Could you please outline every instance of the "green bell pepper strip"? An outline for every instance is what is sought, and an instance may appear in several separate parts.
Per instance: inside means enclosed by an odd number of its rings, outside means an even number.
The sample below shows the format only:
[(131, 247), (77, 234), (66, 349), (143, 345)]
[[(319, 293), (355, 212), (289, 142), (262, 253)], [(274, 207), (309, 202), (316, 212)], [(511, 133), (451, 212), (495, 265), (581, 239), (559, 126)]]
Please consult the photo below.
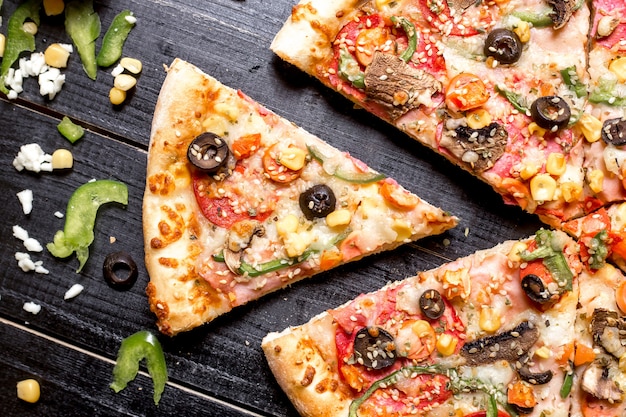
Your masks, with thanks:
[(564, 82), (570, 90), (574, 92), (578, 98), (584, 97), (587, 93), (586, 86), (580, 80), (577, 76), (572, 77), (572, 74), (577, 74), (575, 66), (571, 66), (561, 70), (560, 73)]
[(95, 48), (96, 46), (95, 41), (99, 37), (101, 30), (101, 23), (99, 15), (93, 10), (93, 0), (76, 0), (67, 3), (65, 7), (65, 25), (66, 31), (75, 45), (81, 60), (85, 73), (94, 81), (97, 75), (97, 70)]
[(522, 95), (506, 89), (498, 85), (495, 86), (495, 91), (502, 96), (508, 100), (513, 106), (516, 109), (523, 114), (530, 115), (530, 111), (528, 107), (525, 102), (525, 100)]
[(32, 20), (38, 27), (40, 23), (39, 14), (42, 2), (42, 0), (29, 0), (20, 5), (14, 12), (9, 19), (7, 32), (6, 45), (0, 68), (0, 90), (6, 94), (8, 90), (4, 84), (4, 80), (10, 68), (17, 60), (22, 52), (33, 52), (36, 48), (34, 35), (28, 33), (23, 30), (23, 24), (27, 19)]
[(392, 16), (391, 21), (396, 25), (400, 25), (405, 32), (408, 38), (408, 46), (399, 57), (406, 63), (410, 61), (414, 54), (416, 50), (417, 46), (417, 33), (414, 24), (407, 19), (403, 17), (398, 17)]
[(117, 15), (113, 20), (103, 39), (101, 48), (96, 58), (97, 65), (103, 67), (108, 67), (114, 64), (121, 56), (124, 43), (135, 24), (130, 22), (127, 18), (133, 16), (133, 13), (129, 10), (124, 10)]
[(591, 254), (589, 266), (593, 269), (599, 269), (603, 266), (608, 255), (608, 247), (606, 243), (608, 239), (608, 233), (606, 230), (602, 230), (595, 235), (591, 240), (589, 249), (593, 250), (593, 254)]
[(61, 122), (57, 126), (57, 130), (68, 140), (73, 143), (82, 138), (84, 134), (84, 130), (81, 126), (74, 123), (66, 116), (64, 116)]
[(612, 78), (601, 77), (598, 82), (597, 87), (590, 92), (588, 100), (593, 103), (602, 103), (617, 107), (621, 107), (626, 106), (626, 97), (619, 96), (617, 92), (617, 80)]
[(141, 360), (145, 359), (148, 372), (153, 381), (153, 387), (154, 391), (153, 396), (154, 403), (158, 405), (166, 383), (168, 378), (168, 374), (164, 354), (162, 348), (157, 338), (149, 331), (143, 330), (123, 339), (118, 353), (117, 362), (113, 370), (113, 381), (109, 387), (117, 393), (126, 388), (127, 384), (135, 379), (139, 369), (139, 364)]
[(551, 231), (547, 230), (541, 230), (536, 233), (535, 241), (537, 242), (537, 247), (532, 253), (526, 250), (520, 253), (521, 260), (530, 261), (540, 259), (549, 271), (554, 279), (561, 288), (568, 291), (572, 291), (572, 284), (573, 276), (566, 259), (563, 253), (563, 249), (554, 237)]
[(341, 47), (339, 55), (338, 69), (338, 73), (340, 77), (352, 83), (353, 86), (357, 88), (365, 88), (365, 75), (363, 71), (362, 72), (357, 61), (347, 49), (346, 47)]
[(542, 28), (547, 27), (553, 25), (553, 21), (550, 15), (554, 10), (551, 8), (546, 8), (540, 11), (520, 10), (513, 11), (511, 15), (518, 18), (523, 21), (530, 23), (536, 28)]
[(81, 186), (73, 193), (68, 202), (64, 229), (56, 232), (52, 243), (48, 243), (46, 247), (54, 257), (65, 258), (75, 252), (79, 261), (79, 267), (76, 272), (81, 271), (89, 256), (89, 246), (94, 240), (94, 228), (97, 211), (102, 204), (113, 202), (128, 205), (128, 193), (127, 186), (123, 183), (111, 180), (100, 180), (87, 183)]
[(574, 374), (573, 372), (569, 372), (565, 375), (563, 383), (560, 390), (560, 396), (564, 399), (568, 397), (571, 391), (573, 384)]
[[(384, 174), (369, 172), (350, 172), (340, 169), (336, 169), (331, 175), (342, 180), (353, 183), (364, 184), (377, 182), (386, 178)], [(323, 165), (326, 159), (326, 157), (314, 146), (307, 145), (307, 148), (312, 158), (316, 160)]]

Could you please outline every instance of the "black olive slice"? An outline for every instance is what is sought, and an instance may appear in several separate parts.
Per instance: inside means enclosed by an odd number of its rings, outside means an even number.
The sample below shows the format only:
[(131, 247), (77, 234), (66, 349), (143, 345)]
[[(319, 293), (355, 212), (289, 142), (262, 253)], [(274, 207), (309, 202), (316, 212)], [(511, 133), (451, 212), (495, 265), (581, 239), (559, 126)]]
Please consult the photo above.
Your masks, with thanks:
[(527, 365), (523, 365), (518, 371), (518, 373), (521, 379), (533, 385), (542, 385), (546, 384), (552, 380), (553, 374), (552, 370), (547, 370), (543, 372), (533, 372), (529, 369)]
[(571, 115), (571, 111), (569, 106), (565, 100), (558, 96), (544, 96), (538, 98), (532, 103), (530, 111), (532, 118), (538, 126), (551, 131), (555, 131), (568, 125)]
[(516, 62), (520, 59), (522, 52), (522, 43), (517, 34), (508, 29), (502, 28), (498, 28), (490, 32), (485, 41), (484, 52), (487, 57), (492, 57), (500, 63), (503, 64), (512, 64)]
[(396, 348), (394, 338), (388, 332), (381, 328), (373, 326), (374, 327), (364, 327), (357, 332), (354, 342), (354, 358), (357, 363), (376, 370), (392, 366), (396, 359)]
[(419, 304), (421, 312), (429, 319), (433, 320), (437, 319), (442, 316), (445, 310), (445, 305), (442, 297), (440, 293), (436, 290), (432, 289), (427, 289), (421, 296), (419, 300)]
[(607, 144), (611, 144), (615, 146), (620, 146), (626, 144), (626, 118), (615, 118), (604, 121), (601, 133), (601, 137)]
[(531, 414), (534, 410), (534, 407), (523, 407), (516, 404), (509, 404), (516, 412), (523, 415), (527, 414)]
[(533, 301), (540, 304), (544, 304), (551, 301), (551, 295), (545, 286), (542, 280), (537, 275), (529, 274), (524, 276), (521, 282), (522, 288), (528, 297)]
[[(109, 254), (105, 259), (103, 266), (103, 272), (105, 280), (112, 288), (123, 290), (131, 288), (137, 280), (138, 274), (138, 269), (136, 264), (132, 258), (128, 253), (120, 251)], [(124, 271), (124, 274), (120, 274)]]
[(319, 184), (313, 186), (302, 193), (299, 198), (299, 204), (302, 211), (308, 220), (325, 217), (335, 210), (336, 202), (336, 198), (334, 193), (331, 188), (324, 184)]
[(230, 152), (227, 144), (224, 139), (213, 133), (209, 132), (205, 132), (196, 137), (191, 143), (188, 148), (187, 155), (189, 161), (197, 168), (210, 174), (215, 173), (226, 164)]

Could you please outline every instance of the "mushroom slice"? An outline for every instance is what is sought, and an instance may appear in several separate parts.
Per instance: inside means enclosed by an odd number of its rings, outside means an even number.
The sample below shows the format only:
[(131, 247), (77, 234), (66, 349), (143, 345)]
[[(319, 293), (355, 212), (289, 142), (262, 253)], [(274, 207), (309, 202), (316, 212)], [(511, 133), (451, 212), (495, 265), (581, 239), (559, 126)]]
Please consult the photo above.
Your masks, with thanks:
[(468, 365), (480, 365), (495, 362), (501, 360), (505, 360), (509, 362), (515, 362), (521, 359), (535, 343), (539, 336), (538, 330), (534, 324), (528, 321), (524, 321), (519, 324), (510, 330), (493, 335), (467, 342), (461, 349), (461, 354), (467, 361)]
[(422, 70), (410, 66), (397, 56), (377, 51), (374, 54), (372, 63), (368, 66), (365, 72), (365, 90), (368, 98), (384, 106), (393, 120), (397, 119), (409, 111), (423, 104), (431, 104), (431, 97), (436, 93), (442, 90), (442, 85), (430, 74)]
[(595, 309), (591, 321), (591, 331), (595, 342), (601, 346), (609, 353), (618, 358), (626, 354), (626, 318), (619, 316), (617, 312), (604, 309)]
[(449, 0), (447, 1), (449, 8), (458, 11), (463, 11), (470, 7), (471, 6), (476, 4), (479, 2), (476, 0)]
[(553, 7), (553, 11), (550, 15), (550, 17), (553, 22), (553, 29), (559, 29), (562, 27), (568, 22), (576, 8), (577, 4), (577, 0), (548, 0), (548, 3)]
[(504, 127), (496, 122), (494, 122), (487, 126), (479, 129), (473, 129), (467, 126), (463, 125), (456, 126), (453, 131), (449, 129), (444, 132), (440, 141), (440, 146), (445, 148), (473, 171), (478, 172), (484, 171), (494, 166), (496, 161), (504, 154), (508, 139), (508, 133)]
[(241, 265), (241, 259), (242, 251), (248, 247), (253, 237), (256, 236), (262, 237), (265, 233), (265, 229), (258, 221), (250, 220), (244, 220), (234, 224), (231, 228), (226, 243), (224, 250), (224, 259), (227, 266), (232, 272), (238, 275), (240, 274), (239, 269)]
[(617, 402), (621, 402), (623, 393), (617, 385), (615, 381), (611, 379), (611, 374), (615, 371), (616, 365), (616, 361), (610, 358), (605, 356), (591, 363), (585, 370), (582, 375), (581, 382), (581, 386), (584, 391), (599, 399), (606, 400), (612, 403)]

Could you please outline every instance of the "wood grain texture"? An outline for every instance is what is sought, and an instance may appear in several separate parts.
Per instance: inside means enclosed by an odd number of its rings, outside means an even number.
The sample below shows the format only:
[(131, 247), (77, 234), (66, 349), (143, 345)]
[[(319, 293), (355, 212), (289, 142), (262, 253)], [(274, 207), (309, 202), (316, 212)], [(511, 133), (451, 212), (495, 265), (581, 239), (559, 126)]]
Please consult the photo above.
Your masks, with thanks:
[[(52, 102), (39, 96), (34, 79), (27, 80), (25, 90), (15, 102), (0, 98), (0, 187), (4, 197), (0, 212), (0, 318), (0, 377), (0, 415), (190, 415), (242, 415), (293, 416), (297, 414), (272, 378), (259, 346), (262, 338), (269, 332), (304, 323), (314, 315), (387, 283), (510, 239), (531, 235), (541, 225), (536, 218), (506, 205), (490, 188), (388, 125), (371, 116), (296, 69), (278, 60), (267, 47), (290, 12), (294, 0), (138, 1), (96, 1), (104, 32), (117, 12), (130, 8), (139, 19), (124, 48), (124, 55), (139, 58), (145, 65), (136, 89), (123, 106), (113, 107), (107, 99), (113, 80), (109, 69), (100, 69), (95, 83), (83, 73), (77, 54), (71, 56), (64, 89)], [(153, 406), (151, 380), (141, 375), (129, 389), (114, 395), (109, 388), (112, 367), (121, 339), (138, 330), (155, 328), (144, 291), (148, 279), (143, 263), (141, 204), (152, 113), (165, 73), (163, 67), (177, 57), (190, 61), (225, 84), (242, 91), (274, 111), (397, 180), (414, 193), (462, 218), (459, 227), (443, 235), (428, 239), (330, 271), (239, 308), (203, 327), (171, 339), (159, 336), (164, 347), (171, 380), (158, 407)], [(21, 272), (14, 258), (15, 251), (25, 251), (20, 241), (12, 236), (12, 225), (20, 225), (44, 245), (64, 223), (52, 214), (64, 210), (73, 190), (93, 178), (111, 178), (127, 183), (130, 196), (128, 208), (108, 204), (99, 210), (90, 259), (79, 275), (75, 256), (62, 261), (45, 252), (30, 255), (51, 271), (48, 275)], [(59, 148), (70, 148), (75, 158), (75, 167), (68, 172), (35, 174), (15, 171), (11, 162), (22, 144), (38, 142), (48, 154)], [(101, 270), (104, 257), (115, 249), (130, 252), (141, 270), (138, 282), (130, 291), (120, 292), (105, 285)], [(14, 382), (32, 376), (42, 383), (42, 400), (30, 406), (15, 399)], [(40, 51), (52, 42), (69, 42), (59, 19), (43, 19), (36, 40)], [(85, 137), (73, 145), (60, 136), (55, 127), (64, 114), (88, 128)], [(24, 189), (32, 189), (35, 197), (33, 213), (25, 217), (15, 194)], [(0, 31), (6, 34), (6, 21), (19, 2), (6, 0), (1, 10), (4, 23)], [(73, 300), (63, 301), (63, 294), (76, 282), (86, 289)], [(21, 306), (28, 300), (43, 306), (38, 316), (25, 312)]]

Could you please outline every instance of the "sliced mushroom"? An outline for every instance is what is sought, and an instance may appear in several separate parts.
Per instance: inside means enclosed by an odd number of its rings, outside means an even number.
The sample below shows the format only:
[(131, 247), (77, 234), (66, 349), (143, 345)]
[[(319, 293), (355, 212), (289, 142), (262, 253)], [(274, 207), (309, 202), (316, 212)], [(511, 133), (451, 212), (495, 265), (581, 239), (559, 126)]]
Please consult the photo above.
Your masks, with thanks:
[(253, 237), (256, 236), (262, 237), (265, 233), (265, 229), (258, 221), (250, 220), (245, 220), (236, 223), (231, 227), (224, 250), (224, 261), (231, 272), (239, 275), (239, 268), (241, 265), (241, 259), (242, 251), (248, 247)]
[(584, 391), (599, 399), (606, 400), (612, 403), (622, 401), (622, 396), (623, 392), (612, 378), (612, 374), (616, 371), (617, 364), (615, 360), (605, 356), (591, 363), (584, 371), (581, 378), (581, 386)]
[(594, 341), (605, 349), (609, 353), (618, 358), (626, 353), (626, 318), (619, 315), (617, 312), (604, 309), (595, 309), (591, 321), (591, 330)]
[(395, 120), (411, 110), (418, 107), (422, 104), (429, 104), (433, 95), (442, 90), (442, 85), (430, 74), (424, 71), (410, 66), (397, 56), (376, 51), (372, 62), (365, 71), (365, 90), (368, 98), (384, 106), (387, 110), (391, 119)]
[(535, 372), (531, 371), (528, 365), (524, 364), (518, 371), (518, 373), (521, 379), (533, 385), (541, 385), (546, 384), (551, 381), (553, 375), (553, 371), (549, 370), (541, 372)]
[(507, 144), (508, 134), (504, 127), (496, 122), (494, 122), (487, 126), (479, 129), (473, 129), (465, 125), (456, 126), (453, 130), (445, 130), (440, 141), (440, 146), (448, 150), (456, 157), (473, 171), (477, 172), (481, 172), (493, 167), (495, 163), (504, 153)]
[(469, 365), (480, 365), (494, 362), (500, 360), (505, 360), (509, 362), (515, 362), (522, 358), (535, 343), (539, 336), (538, 329), (530, 322), (525, 320), (512, 329), (492, 336), (488, 336), (483, 338), (468, 342), (461, 348), (461, 354), (467, 361)]
[(550, 15), (550, 17), (553, 22), (553, 29), (559, 29), (562, 27), (568, 22), (576, 8), (577, 0), (548, 0), (548, 3), (553, 7), (553, 11)]
[(450, 9), (458, 11), (463, 11), (473, 5), (478, 3), (478, 1), (476, 0), (448, 0), (447, 2)]

